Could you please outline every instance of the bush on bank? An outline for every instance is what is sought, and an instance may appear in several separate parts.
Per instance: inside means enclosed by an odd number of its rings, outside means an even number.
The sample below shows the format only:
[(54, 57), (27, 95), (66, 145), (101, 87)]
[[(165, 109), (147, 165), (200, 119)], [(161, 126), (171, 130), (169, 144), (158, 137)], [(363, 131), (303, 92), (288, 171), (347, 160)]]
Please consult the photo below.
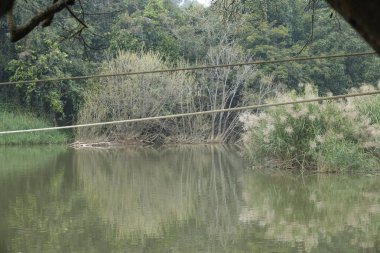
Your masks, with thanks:
[[(84, 95), (84, 102), (78, 114), (78, 123), (113, 121), (179, 114), (201, 111), (232, 108), (244, 105), (247, 85), (255, 75), (255, 69), (251, 66), (235, 69), (230, 68), (200, 71), (196, 74), (182, 71), (159, 73), (154, 73), (143, 75), (115, 76), (96, 81)], [(222, 112), (213, 114), (188, 116), (159, 120), (93, 127), (80, 128), (76, 132), (76, 139), (85, 142), (108, 141), (130, 143), (163, 144), (174, 143), (211, 143), (232, 142), (240, 137), (240, 129), (239, 114), (235, 112)], [(116, 57), (105, 62), (100, 73), (139, 72), (149, 70), (167, 70), (173, 68), (190, 67), (186, 62), (177, 62), (175, 66), (163, 58), (158, 52), (134, 53), (121, 51)], [(215, 62), (226, 64), (247, 61), (240, 47), (221, 46), (211, 49), (207, 56), (208, 60), (204, 65), (215, 64)]]
[[(240, 120), (244, 125), (246, 132), (243, 136), (243, 141), (246, 146), (245, 155), (256, 167), (263, 167), (268, 166), (286, 169), (300, 169), (315, 170), (323, 172), (366, 171), (377, 170), (380, 166), (379, 157), (380, 145), (380, 126), (379, 122), (380, 108), (380, 95), (351, 98), (338, 101), (329, 101), (291, 105), (280, 107), (273, 107), (257, 113), (244, 113), (240, 116)], [(306, 85), (303, 95), (297, 96), (295, 92), (279, 95), (270, 102), (280, 102), (317, 97), (317, 91), (312, 85)], [(360, 87), (362, 91), (376, 89), (372, 86), (367, 85)]]

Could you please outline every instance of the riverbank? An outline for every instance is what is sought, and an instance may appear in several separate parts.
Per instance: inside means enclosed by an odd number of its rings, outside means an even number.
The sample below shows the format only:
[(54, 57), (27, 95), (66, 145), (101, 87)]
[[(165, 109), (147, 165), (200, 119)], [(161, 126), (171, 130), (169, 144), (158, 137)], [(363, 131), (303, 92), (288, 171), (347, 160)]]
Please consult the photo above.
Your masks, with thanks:
[[(252, 113), (246, 112), (236, 115), (239, 119), (230, 129), (237, 137), (234, 141), (230, 141), (221, 135), (207, 135), (183, 134), (185, 128), (177, 126), (175, 132), (172, 124), (177, 122), (165, 121), (155, 122), (155, 128), (152, 124), (148, 129), (144, 129), (145, 125), (138, 126), (121, 125), (98, 127), (80, 128), (77, 133), (75, 142), (69, 145), (75, 149), (86, 148), (97, 148), (104, 149), (127, 146), (154, 146), (234, 143), (238, 142), (244, 146), (244, 154), (254, 167), (302, 170), (331, 173), (342, 172), (351, 172), (372, 173), (380, 170), (380, 94), (375, 96), (359, 97), (333, 102), (329, 101), (290, 105), (279, 107), (274, 107)], [(0, 140), (0, 144), (41, 144), (68, 143), (69, 137), (63, 133), (51, 131), (26, 134), (6, 135)], [(9, 130), (48, 127), (49, 123), (29, 113), (15, 113), (7, 111), (1, 111), (3, 120), (1, 128)], [(280, 94), (266, 101), (268, 103), (317, 98), (318, 94), (316, 87), (306, 84), (303, 95), (293, 91)], [(376, 89), (372, 85), (361, 86), (361, 91), (370, 91)], [(358, 93), (357, 89), (351, 92)]]
[[(0, 107), (0, 131), (7, 131), (25, 129), (52, 127), (52, 124), (46, 120), (38, 117), (32, 113), (18, 110), (12, 111), (7, 108)], [(59, 131), (50, 131), (48, 132), (38, 132), (18, 134), (9, 134), (0, 136), (0, 145), (22, 145), (45, 144), (64, 144), (70, 142), (70, 135), (66, 133)]]

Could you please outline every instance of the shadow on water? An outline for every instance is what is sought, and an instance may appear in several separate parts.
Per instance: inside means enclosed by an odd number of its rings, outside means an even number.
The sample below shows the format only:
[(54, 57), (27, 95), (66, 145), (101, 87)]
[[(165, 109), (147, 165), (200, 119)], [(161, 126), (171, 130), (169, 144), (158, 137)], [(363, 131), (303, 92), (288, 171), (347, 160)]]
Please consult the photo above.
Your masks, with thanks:
[(9, 162), (8, 168), (0, 168), (0, 252), (265, 252), (380, 252), (380, 185), (378, 177), (359, 177), (322, 175), (299, 177), (282, 173), (265, 173), (247, 169), (236, 148), (224, 146), (186, 146), (182, 147), (167, 147), (159, 150), (150, 148), (135, 148), (104, 150), (85, 149), (77, 150), (22, 149), (18, 150), (4, 149), (0, 157)]

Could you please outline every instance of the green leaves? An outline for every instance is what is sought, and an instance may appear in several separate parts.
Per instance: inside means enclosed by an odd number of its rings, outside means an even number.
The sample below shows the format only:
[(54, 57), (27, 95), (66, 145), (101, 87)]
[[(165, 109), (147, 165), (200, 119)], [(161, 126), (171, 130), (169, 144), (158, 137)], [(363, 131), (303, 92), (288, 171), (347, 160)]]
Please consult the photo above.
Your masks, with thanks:
[[(266, 60), (288, 58), (296, 56), (329, 54), (347, 52), (371, 51), (371, 50), (355, 32), (338, 16), (329, 17), (330, 9), (325, 3), (317, 3), (314, 10), (307, 11), (305, 1), (299, 0), (283, 0), (265, 1), (245, 1), (246, 12), (241, 15), (243, 22), (236, 35), (240, 39), (240, 43), (254, 59)], [(307, 81), (317, 85), (321, 93), (331, 91), (336, 94), (342, 94), (348, 89), (364, 82), (377, 82), (380, 78), (380, 73), (372, 68), (379, 65), (380, 61), (371, 57), (363, 57), (361, 58), (354, 58), (314, 61), (281, 65), (271, 65), (259, 66), (259, 70), (266, 75), (272, 75), (275, 81), (283, 83), (292, 88), (296, 88), (299, 83)]]
[[(8, 70), (11, 75), (11, 81), (17, 81), (32, 80), (64, 77), (68, 75), (72, 69), (72, 62), (66, 53), (60, 50), (57, 43), (45, 38), (41, 50), (38, 51), (23, 47), (18, 47), (19, 55), (18, 59), (11, 60), (8, 64)], [(37, 83), (19, 84), (13, 88), (12, 92), (18, 103), (29, 109), (31, 109), (42, 115), (53, 115), (53, 120), (65, 120), (67, 112), (70, 115), (73, 109), (65, 107), (70, 97), (75, 95), (75, 92), (70, 93), (70, 86), (67, 86), (68, 81), (61, 81), (53, 83)]]
[(155, 51), (173, 61), (178, 60), (180, 53), (177, 38), (173, 35), (172, 28), (178, 26), (179, 19), (175, 19), (175, 13), (171, 13), (168, 11), (179, 11), (178, 8), (173, 9), (169, 1), (148, 1), (143, 10), (136, 11), (131, 15), (127, 13), (121, 16), (112, 28), (111, 43), (110, 41), (112, 54), (115, 55), (118, 50), (126, 50), (136, 52), (140, 52), (142, 49), (144, 52), (151, 51)]

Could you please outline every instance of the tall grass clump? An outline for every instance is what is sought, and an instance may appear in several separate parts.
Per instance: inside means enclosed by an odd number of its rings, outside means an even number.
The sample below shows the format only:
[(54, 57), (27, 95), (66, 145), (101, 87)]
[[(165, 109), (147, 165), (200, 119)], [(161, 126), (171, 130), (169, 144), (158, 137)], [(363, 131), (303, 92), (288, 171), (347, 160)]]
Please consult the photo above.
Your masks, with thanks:
[[(371, 123), (380, 124), (380, 95), (376, 95), (372, 96), (368, 96), (351, 98), (352, 102), (361, 114), (367, 116), (371, 121)], [(350, 92), (363, 92), (374, 91), (376, 87), (369, 85), (364, 85), (357, 89), (353, 88)], [(380, 80), (376, 88), (380, 89)]]
[[(53, 125), (46, 120), (36, 117), (33, 113), (21, 112), (20, 110), (10, 111), (4, 107), (0, 107), (0, 131), (7, 131), (24, 129), (43, 128), (50, 127)], [(47, 131), (45, 132), (38, 132), (26, 133), (12, 134), (0, 135), (0, 145), (18, 145), (23, 144), (27, 145), (32, 144), (50, 144), (67, 143), (69, 138), (68, 134), (58, 131)]]
[[(380, 145), (380, 125), (378, 119), (380, 109), (379, 96), (367, 97), (335, 101), (329, 101), (289, 105), (281, 107), (273, 107), (255, 114), (243, 113), (240, 118), (244, 125), (246, 132), (243, 136), (243, 140), (246, 146), (245, 154), (254, 165), (258, 167), (272, 166), (287, 169), (298, 169), (317, 170), (323, 172), (364, 171), (377, 170), (380, 166), (379, 157)], [(270, 102), (282, 102), (317, 97), (317, 90), (312, 86), (306, 84), (304, 94), (297, 96), (295, 92), (279, 95)], [(368, 103), (363, 101), (374, 101)]]

